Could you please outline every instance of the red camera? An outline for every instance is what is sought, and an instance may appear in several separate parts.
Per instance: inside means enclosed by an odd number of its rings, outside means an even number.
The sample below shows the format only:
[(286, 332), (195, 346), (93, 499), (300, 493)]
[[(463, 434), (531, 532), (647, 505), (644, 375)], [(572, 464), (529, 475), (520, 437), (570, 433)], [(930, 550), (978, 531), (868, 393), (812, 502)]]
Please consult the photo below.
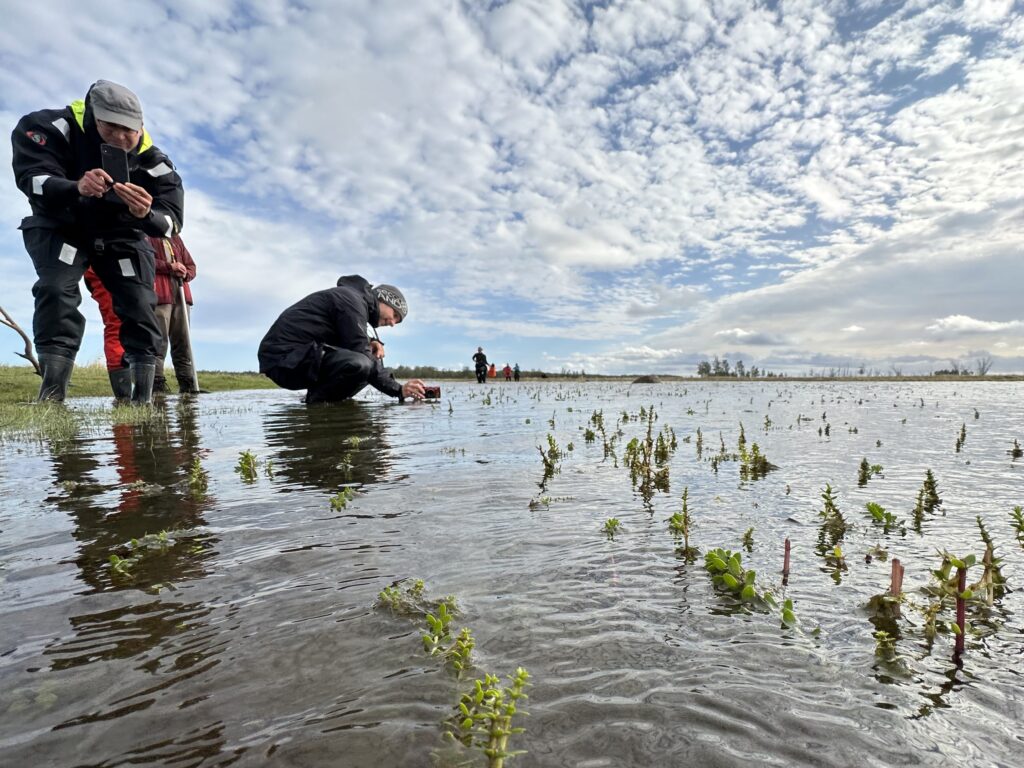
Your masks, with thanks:
[(424, 399), (440, 399), (441, 395), (441, 390), (440, 386), (424, 386)]

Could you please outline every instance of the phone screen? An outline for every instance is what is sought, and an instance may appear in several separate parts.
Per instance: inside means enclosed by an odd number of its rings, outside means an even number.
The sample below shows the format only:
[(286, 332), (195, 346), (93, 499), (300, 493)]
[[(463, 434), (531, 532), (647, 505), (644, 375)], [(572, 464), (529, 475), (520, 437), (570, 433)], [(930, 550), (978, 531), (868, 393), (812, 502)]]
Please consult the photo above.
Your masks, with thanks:
[(129, 179), (129, 169), (127, 152), (118, 147), (104, 143), (101, 147), (101, 153), (102, 167), (111, 177), (115, 183), (128, 183)]

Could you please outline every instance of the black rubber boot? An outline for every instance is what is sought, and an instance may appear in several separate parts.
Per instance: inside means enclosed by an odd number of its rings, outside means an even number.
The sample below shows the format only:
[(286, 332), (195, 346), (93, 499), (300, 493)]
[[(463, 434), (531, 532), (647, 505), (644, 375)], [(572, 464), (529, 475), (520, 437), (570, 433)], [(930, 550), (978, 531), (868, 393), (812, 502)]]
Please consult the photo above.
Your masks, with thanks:
[(132, 380), (131, 371), (128, 367), (114, 370), (108, 370), (108, 374), (112, 390), (115, 400), (119, 403), (126, 403), (131, 400), (132, 392)]
[(155, 374), (155, 363), (132, 362), (130, 366), (131, 377), (133, 385), (131, 400), (132, 405), (151, 404)]
[(170, 394), (171, 392), (164, 375), (154, 375), (153, 388), (152, 387), (154, 393), (166, 394)]
[(69, 383), (74, 367), (74, 359), (54, 354), (40, 353), (38, 356), (43, 379), (37, 401), (64, 402)]
[(183, 366), (180, 371), (175, 368), (175, 374), (179, 389), (179, 394), (199, 394), (199, 390), (195, 386), (192, 368)]

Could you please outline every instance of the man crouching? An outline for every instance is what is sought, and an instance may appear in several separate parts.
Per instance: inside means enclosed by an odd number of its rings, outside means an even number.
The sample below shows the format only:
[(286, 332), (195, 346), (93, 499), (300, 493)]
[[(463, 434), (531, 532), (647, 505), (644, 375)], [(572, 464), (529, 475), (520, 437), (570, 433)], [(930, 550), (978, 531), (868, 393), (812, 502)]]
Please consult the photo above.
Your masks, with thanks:
[(402, 293), (395, 286), (381, 285), (374, 287), (360, 275), (339, 277), (336, 287), (312, 293), (284, 311), (274, 323), (261, 342), (258, 353), (260, 371), (281, 387), (292, 390), (307, 389), (306, 404), (345, 400), (353, 397), (368, 384), (391, 397), (422, 399), (424, 395), (424, 382), (414, 378), (401, 385), (383, 364), (384, 351), (382, 342), (368, 339), (367, 327), (393, 326), (403, 321), (408, 312), (408, 305)]

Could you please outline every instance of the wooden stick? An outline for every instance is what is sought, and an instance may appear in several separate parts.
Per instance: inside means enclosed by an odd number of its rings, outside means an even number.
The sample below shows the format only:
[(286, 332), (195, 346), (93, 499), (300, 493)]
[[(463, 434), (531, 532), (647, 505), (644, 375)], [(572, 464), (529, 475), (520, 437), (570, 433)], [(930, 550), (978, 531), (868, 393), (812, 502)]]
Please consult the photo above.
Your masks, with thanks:
[(790, 539), (786, 537), (784, 548), (784, 565), (782, 573), (783, 579), (782, 581), (783, 585), (787, 585), (790, 572), (790, 558), (791, 546)]
[(3, 315), (0, 319), (0, 324), (4, 325), (13, 329), (21, 336), (25, 344), (25, 353), (16, 352), (14, 353), (27, 360), (33, 364), (37, 375), (42, 376), (41, 368), (35, 356), (32, 343), (27, 335), (3, 307), (0, 307), (0, 315)]
[(965, 613), (965, 601), (962, 595), (966, 588), (966, 577), (967, 571), (966, 567), (958, 568), (958, 590), (956, 608), (956, 621), (959, 631), (956, 637), (954, 655), (954, 660), (958, 661), (964, 652), (965, 644), (965, 632), (966, 626)]

